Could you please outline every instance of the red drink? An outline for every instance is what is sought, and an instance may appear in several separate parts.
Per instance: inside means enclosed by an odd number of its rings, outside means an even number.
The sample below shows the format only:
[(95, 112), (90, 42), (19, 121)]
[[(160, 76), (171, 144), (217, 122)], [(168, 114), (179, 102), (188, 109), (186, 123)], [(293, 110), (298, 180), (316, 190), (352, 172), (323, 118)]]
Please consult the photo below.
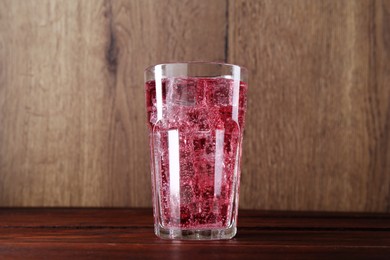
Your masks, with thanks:
[(156, 81), (146, 81), (146, 93), (148, 124), (150, 132), (152, 167), (152, 177), (155, 214), (163, 228), (175, 229), (198, 230), (214, 228), (226, 228), (230, 226), (237, 216), (236, 202), (238, 194), (240, 169), (239, 162), (241, 154), (242, 130), (246, 105), (247, 84), (224, 78), (208, 78), (189, 77), (164, 79), (156, 86)]

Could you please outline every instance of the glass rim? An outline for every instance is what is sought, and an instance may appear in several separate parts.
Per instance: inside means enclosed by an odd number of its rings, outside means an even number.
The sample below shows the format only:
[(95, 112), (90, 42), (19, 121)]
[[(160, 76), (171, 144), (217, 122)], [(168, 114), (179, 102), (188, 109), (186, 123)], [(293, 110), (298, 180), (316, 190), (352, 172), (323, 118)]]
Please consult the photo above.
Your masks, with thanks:
[(151, 65), (144, 69), (144, 72), (153, 72), (153, 69), (157, 67), (157, 66), (172, 65), (185, 65), (196, 64), (213, 65), (217, 65), (234, 68), (235, 67), (240, 69), (246, 73), (247, 75), (248, 73), (248, 69), (245, 67), (240, 65), (222, 62), (214, 61), (184, 61), (182, 62), (172, 62), (160, 63), (153, 65)]

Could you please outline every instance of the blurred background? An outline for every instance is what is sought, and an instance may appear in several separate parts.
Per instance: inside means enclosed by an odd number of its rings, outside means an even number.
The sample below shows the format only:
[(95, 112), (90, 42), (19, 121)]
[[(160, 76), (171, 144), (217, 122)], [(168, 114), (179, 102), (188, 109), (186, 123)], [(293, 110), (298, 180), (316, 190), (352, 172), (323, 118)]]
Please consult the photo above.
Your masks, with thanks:
[(105, 0), (68, 0), (0, 0), (0, 206), (151, 207), (151, 197), (148, 138), (144, 100), (143, 69), (150, 65), (165, 62), (196, 60), (229, 62), (249, 68), (249, 104), (245, 129), (240, 202), (241, 208), (287, 210), (390, 212), (390, 0), (286, 0), (282, 1), (260, 0)]

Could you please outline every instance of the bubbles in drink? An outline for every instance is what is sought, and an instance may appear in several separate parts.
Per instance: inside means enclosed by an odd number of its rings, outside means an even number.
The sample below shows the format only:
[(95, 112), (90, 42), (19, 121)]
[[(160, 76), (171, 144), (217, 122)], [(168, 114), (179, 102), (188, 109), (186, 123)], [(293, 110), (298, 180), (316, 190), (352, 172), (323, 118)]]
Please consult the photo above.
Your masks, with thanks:
[[(149, 127), (153, 152), (153, 168), (157, 194), (155, 198), (161, 209), (160, 216), (162, 225), (169, 228), (206, 229), (212, 227), (226, 227), (230, 225), (232, 220), (232, 208), (238, 171), (238, 162), (242, 128), (246, 106), (246, 97), (247, 85), (241, 81), (239, 85), (231, 79), (221, 78), (174, 78), (163, 79), (160, 89), (156, 89), (156, 84), (153, 80), (146, 83), (147, 105)], [(238, 102), (234, 103), (234, 95), (239, 95)], [(161, 107), (158, 106), (157, 97), (161, 97)], [(238, 116), (234, 119), (234, 110), (238, 111)], [(238, 86), (238, 91), (233, 89)]]

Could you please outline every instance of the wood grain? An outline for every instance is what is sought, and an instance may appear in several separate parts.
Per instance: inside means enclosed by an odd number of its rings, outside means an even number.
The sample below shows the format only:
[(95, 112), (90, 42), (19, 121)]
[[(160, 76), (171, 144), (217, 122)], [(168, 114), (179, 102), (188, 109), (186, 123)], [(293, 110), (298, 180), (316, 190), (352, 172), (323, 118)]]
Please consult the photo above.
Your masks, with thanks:
[(366, 185), (367, 193), (366, 209), (371, 210), (377, 210), (390, 211), (390, 1), (385, 0), (374, 1), (370, 9), (371, 20), (370, 25), (371, 34), (370, 43), (370, 76), (367, 91), (368, 106), (366, 111), (368, 119), (366, 122), (367, 126), (367, 131), (370, 137), (369, 150), (369, 157), (370, 161), (368, 175), (368, 181)]
[[(0, 228), (18, 228), (16, 227), (31, 228), (47, 227), (54, 228), (82, 228), (86, 229), (103, 227), (108, 228), (129, 228), (152, 227), (153, 223), (153, 212), (151, 208), (111, 208), (107, 209), (101, 208), (29, 208), (0, 208)], [(390, 230), (390, 217), (388, 213), (360, 213), (338, 212), (292, 212), (270, 211), (248, 210), (239, 210), (239, 216), (240, 220), (239, 225), (240, 228), (252, 228), (266, 230), (294, 229), (331, 230), (360, 230), (381, 231)]]
[(292, 212), (273, 212), (241, 210), (239, 216), (239, 228), (237, 236), (233, 240), (221, 241), (174, 241), (158, 239), (153, 233), (152, 209), (144, 209), (12, 209), (0, 208), (0, 258), (22, 259), (28, 257), (29, 259), (52, 258), (101, 258), (162, 259), (197, 259), (201, 258), (214, 259), (259, 259), (259, 257), (289, 259), (327, 259), (331, 258), (378, 259), (387, 259), (390, 252), (390, 230), (388, 214), (356, 214)]
[(151, 206), (148, 140), (144, 109), (143, 68), (156, 63), (187, 60), (204, 60), (225, 61), (246, 66), (249, 70), (249, 105), (244, 143), (240, 207), (244, 208), (345, 211), (390, 212), (390, 0), (344, 1), (330, 0), (318, 1), (302, 0), (282, 1), (260, 0), (229, 0), (201, 1), (150, 0), (48, 1), (0, 0), (0, 206)]
[(0, 171), (0, 205), (38, 206), (142, 206), (151, 205), (149, 161), (143, 83), (143, 69), (149, 65), (163, 62), (183, 60), (223, 60), (225, 52), (226, 5), (225, 1), (158, 1), (56, 1), (0, 1), (0, 8)]
[(246, 65), (250, 71), (249, 106), (246, 130), (242, 176), (241, 205), (246, 208), (357, 211), (388, 211), (390, 191), (389, 138), (390, 109), (389, 64), (389, 1), (297, 1), (232, 1), (229, 10), (229, 62)]

